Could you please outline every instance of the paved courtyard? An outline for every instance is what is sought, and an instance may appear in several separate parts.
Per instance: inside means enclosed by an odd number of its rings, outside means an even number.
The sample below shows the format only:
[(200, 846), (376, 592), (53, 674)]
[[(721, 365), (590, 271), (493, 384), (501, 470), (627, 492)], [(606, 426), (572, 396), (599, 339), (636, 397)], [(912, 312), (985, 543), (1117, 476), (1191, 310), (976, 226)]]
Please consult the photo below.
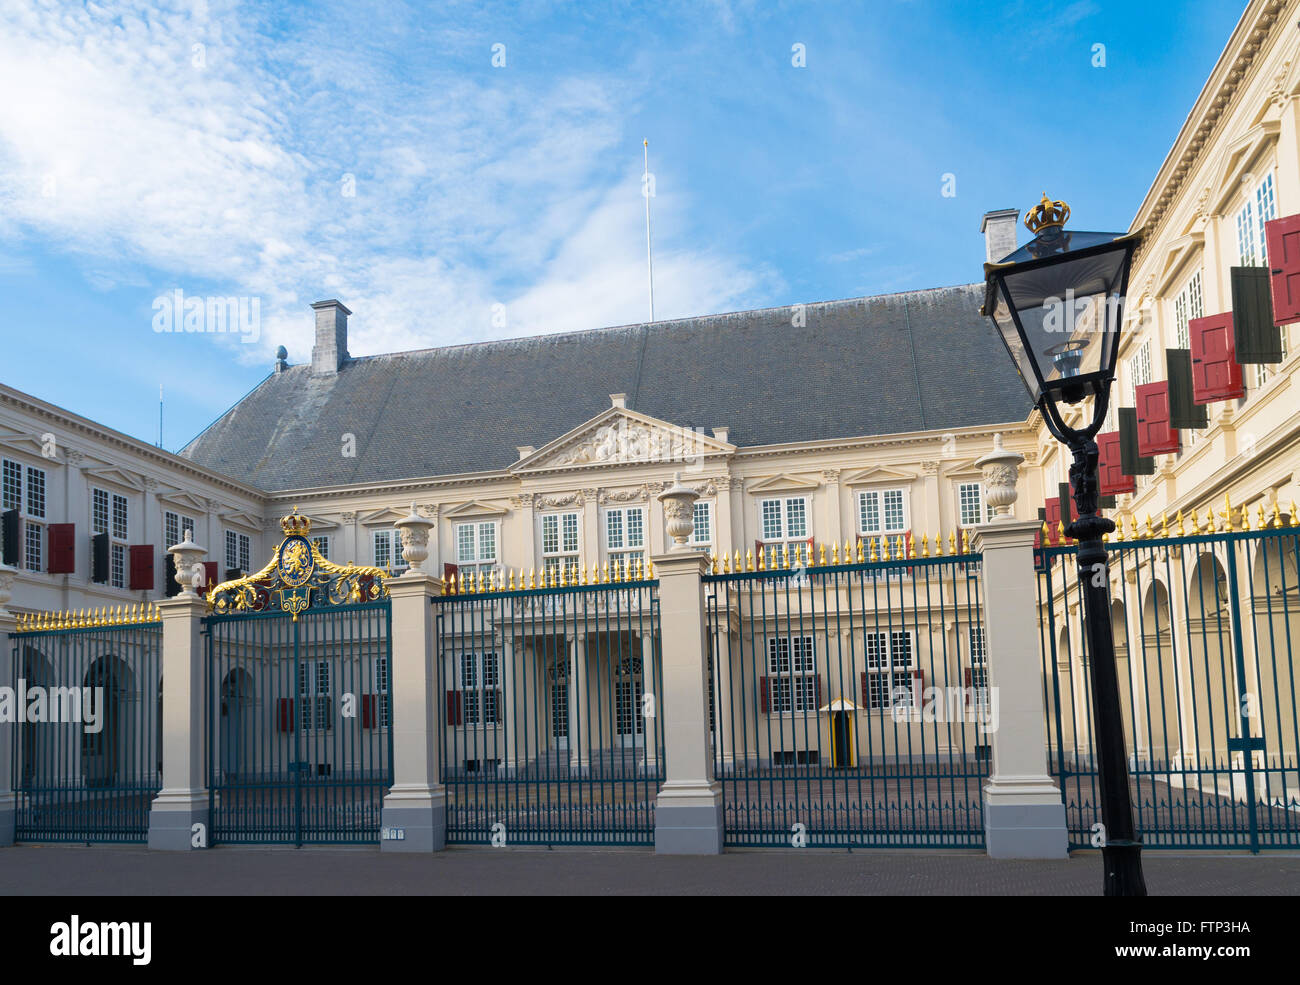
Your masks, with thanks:
[[(974, 852), (921, 853), (901, 851), (854, 852), (806, 850), (735, 851), (718, 857), (665, 857), (643, 850), (574, 850), (462, 848), (426, 856), (383, 854), (372, 848), (288, 849), (221, 848), (196, 853), (151, 853), (140, 847), (22, 845), (0, 850), (0, 895), (266, 895), (289, 894), (403, 895), (418, 894), (477, 895), (512, 894), (697, 895), (1098, 895), (1101, 858), (1089, 851), (1059, 862), (996, 861)], [(1300, 854), (1249, 855), (1148, 853), (1144, 857), (1147, 883), (1152, 896), (1300, 895)]]

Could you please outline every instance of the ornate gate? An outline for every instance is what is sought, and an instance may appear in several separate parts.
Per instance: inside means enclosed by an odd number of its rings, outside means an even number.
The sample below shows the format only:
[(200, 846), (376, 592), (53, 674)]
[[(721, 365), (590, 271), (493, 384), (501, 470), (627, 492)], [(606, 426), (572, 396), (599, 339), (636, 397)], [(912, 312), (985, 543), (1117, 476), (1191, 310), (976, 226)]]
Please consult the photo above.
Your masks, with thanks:
[(205, 621), (207, 663), (208, 769), (213, 843), (378, 843), (382, 799), (392, 780), (390, 603), (383, 573), (376, 568), (333, 565), (309, 542), (310, 520), (295, 512), (281, 521), (285, 537), (264, 569), (246, 578), (220, 584), (207, 594), (212, 613)]

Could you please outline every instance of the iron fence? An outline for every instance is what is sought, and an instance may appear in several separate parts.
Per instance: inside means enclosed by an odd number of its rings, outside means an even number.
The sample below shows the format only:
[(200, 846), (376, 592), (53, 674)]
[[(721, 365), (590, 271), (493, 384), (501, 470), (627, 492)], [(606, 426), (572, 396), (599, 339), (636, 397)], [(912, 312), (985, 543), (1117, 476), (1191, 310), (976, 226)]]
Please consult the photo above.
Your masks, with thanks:
[(657, 583), (640, 568), (624, 581), (555, 573), (539, 587), (514, 589), (513, 574), (506, 589), (502, 580), (461, 583), (461, 593), (435, 597), (438, 685), (445, 703), (441, 748), (442, 774), (447, 794), (447, 841), (465, 843), (572, 845), (654, 843), (654, 801), (663, 778), (663, 730), (660, 712), (661, 676)]
[(146, 842), (151, 804), (161, 786), (161, 739), (162, 705), (161, 627), (153, 608), (118, 608), (24, 618), (13, 637), (13, 686), (18, 723), (14, 731), (12, 771), (17, 802), (16, 838), (25, 841), (95, 842)]
[(834, 548), (831, 563), (807, 550), (762, 558), (706, 576), (712, 686), (709, 698), (716, 772), (724, 793), (726, 845), (873, 847), (982, 847), (984, 840), (981, 784), (988, 775), (991, 730), (996, 727), (996, 701), (988, 686), (978, 553), (929, 554), (928, 541), (922, 541), (920, 556), (900, 543), (880, 561), (873, 547), (854, 556), (846, 544), (842, 565)]
[[(1182, 516), (1163, 522), (1158, 533), (1148, 519), (1144, 538), (1133, 521), (1110, 540), (1111, 618), (1137, 828), (1146, 848), (1266, 849), (1300, 847), (1300, 774), (1297, 770), (1297, 703), (1294, 648), (1300, 641), (1297, 565), (1300, 531), (1278, 512), (1264, 529), (1233, 529), (1230, 506), (1226, 530), (1199, 533), (1193, 517), (1189, 536)], [(1094, 846), (1101, 835), (1090, 672), (1075, 546), (1043, 548), (1038, 578), (1050, 768), (1062, 789), (1072, 847)]]

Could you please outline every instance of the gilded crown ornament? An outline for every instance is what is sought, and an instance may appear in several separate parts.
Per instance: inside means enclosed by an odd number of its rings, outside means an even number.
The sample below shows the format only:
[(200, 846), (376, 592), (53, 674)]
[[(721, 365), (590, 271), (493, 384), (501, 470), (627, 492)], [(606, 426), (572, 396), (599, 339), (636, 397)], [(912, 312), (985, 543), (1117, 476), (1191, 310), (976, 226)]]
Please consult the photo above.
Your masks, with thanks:
[(1041, 202), (1027, 213), (1024, 220), (1024, 225), (1033, 235), (1038, 235), (1040, 230), (1063, 227), (1070, 215), (1070, 208), (1063, 200), (1050, 200), (1044, 191)]
[(282, 531), (286, 537), (295, 536), (307, 537), (310, 533), (311, 527), (311, 519), (299, 513), (296, 505), (290, 514), (281, 519)]

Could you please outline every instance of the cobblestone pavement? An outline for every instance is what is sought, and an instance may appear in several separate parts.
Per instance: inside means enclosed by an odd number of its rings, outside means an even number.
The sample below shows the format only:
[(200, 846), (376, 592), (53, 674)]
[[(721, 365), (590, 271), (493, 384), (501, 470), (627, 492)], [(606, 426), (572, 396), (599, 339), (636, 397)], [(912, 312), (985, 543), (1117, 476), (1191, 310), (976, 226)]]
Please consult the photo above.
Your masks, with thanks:
[[(382, 854), (375, 849), (222, 848), (194, 853), (152, 853), (138, 847), (25, 845), (0, 849), (0, 894), (107, 895), (445, 894), (752, 895), (1098, 895), (1101, 876), (1099, 855), (1086, 851), (1062, 861), (997, 861), (973, 852), (922, 853), (902, 851), (855, 852), (806, 850), (734, 851), (718, 857), (662, 857), (645, 850), (575, 850), (459, 848), (428, 856)], [(1300, 894), (1300, 854), (1180, 854), (1149, 852), (1143, 856), (1147, 883), (1152, 895), (1272, 896)]]

